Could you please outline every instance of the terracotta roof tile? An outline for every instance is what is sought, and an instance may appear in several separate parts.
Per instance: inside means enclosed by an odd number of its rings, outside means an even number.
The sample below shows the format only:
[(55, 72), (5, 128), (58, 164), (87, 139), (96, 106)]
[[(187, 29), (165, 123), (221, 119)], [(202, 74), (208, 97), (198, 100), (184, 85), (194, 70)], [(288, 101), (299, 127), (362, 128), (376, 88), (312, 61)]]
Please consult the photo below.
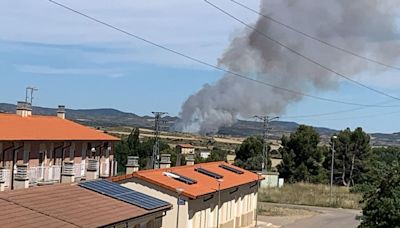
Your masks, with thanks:
[(25, 118), (15, 114), (0, 114), (0, 141), (32, 140), (61, 140), (59, 141), (72, 140), (97, 141), (115, 141), (120, 139), (84, 126), (69, 120), (59, 118), (55, 116), (43, 116), (33, 115)]
[(186, 148), (194, 148), (194, 146), (190, 144), (178, 144), (177, 147)]
[[(200, 196), (209, 194), (217, 191), (218, 187), (218, 182), (213, 178), (195, 171), (195, 168), (200, 167), (223, 176), (223, 181), (221, 184), (221, 190), (233, 188), (245, 184), (255, 182), (263, 178), (254, 173), (229, 164), (225, 162), (211, 162), (209, 163), (203, 163), (190, 166), (182, 166), (162, 169), (150, 170), (145, 170), (124, 176), (115, 177), (111, 178), (112, 181), (117, 182), (123, 181), (132, 178), (138, 178), (175, 192), (177, 187), (184, 189), (183, 195), (192, 198), (196, 198)], [(173, 172), (192, 179), (197, 180), (196, 184), (189, 185), (164, 175), (164, 172)], [(237, 174), (220, 167), (218, 166), (223, 164), (245, 172), (242, 174)]]
[(34, 187), (27, 189), (11, 191), (0, 193), (0, 220), (3, 225), (7, 224), (6, 227), (21, 227), (23, 226), (32, 227), (95, 227), (107, 225), (130, 219), (155, 212), (168, 210), (170, 206), (151, 211), (102, 195), (80, 187), (74, 184), (59, 184), (51, 186)]

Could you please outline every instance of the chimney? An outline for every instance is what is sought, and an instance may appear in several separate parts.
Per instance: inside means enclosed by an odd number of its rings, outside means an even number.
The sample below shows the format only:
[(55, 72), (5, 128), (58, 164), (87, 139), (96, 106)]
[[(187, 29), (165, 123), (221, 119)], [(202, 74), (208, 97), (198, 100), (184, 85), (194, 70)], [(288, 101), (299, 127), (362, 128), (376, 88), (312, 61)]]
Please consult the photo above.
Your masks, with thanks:
[(171, 166), (171, 154), (161, 154), (160, 164), (160, 168), (170, 168)]
[(139, 169), (139, 157), (137, 156), (128, 156), (127, 159), (126, 170), (126, 174), (130, 174), (138, 171)]
[(28, 188), (29, 186), (28, 167), (28, 165), (26, 164), (17, 164), (16, 167), (16, 172), (14, 175), (14, 184), (13, 189), (21, 189)]
[(60, 119), (65, 119), (65, 106), (63, 105), (59, 105), (58, 108), (57, 113), (57, 117), (62, 118)]
[(195, 161), (194, 154), (187, 154), (186, 157), (186, 165), (194, 165), (195, 163)]
[(32, 108), (30, 103), (22, 101), (18, 101), (17, 103), (16, 114), (21, 116), (23, 117), (27, 117), (32, 115)]
[(64, 163), (62, 169), (61, 179), (61, 183), (70, 183), (75, 182), (75, 177), (74, 162), (72, 161), (64, 161)]
[(88, 159), (87, 161), (88, 163), (86, 171), (86, 180), (91, 180), (98, 179), (98, 174), (99, 162), (95, 159)]

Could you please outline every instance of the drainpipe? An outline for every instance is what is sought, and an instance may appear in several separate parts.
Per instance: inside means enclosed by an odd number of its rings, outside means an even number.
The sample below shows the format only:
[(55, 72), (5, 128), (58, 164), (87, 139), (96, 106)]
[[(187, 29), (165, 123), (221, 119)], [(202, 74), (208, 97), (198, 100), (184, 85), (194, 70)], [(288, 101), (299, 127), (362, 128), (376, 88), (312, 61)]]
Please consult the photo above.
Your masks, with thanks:
[(14, 167), (16, 163), (16, 151), (24, 147), (24, 143), (21, 143), (23, 144), (19, 147), (15, 148), (15, 144), (13, 147), (14, 147), (13, 152), (12, 161), (13, 159), (12, 163), (11, 176), (11, 190), (15, 189), (14, 188)]
[(14, 148), (14, 145), (11, 146), (7, 148), (3, 149), (2, 153), (2, 157), (1, 166), (4, 167), (5, 163), (5, 153), (10, 149)]
[(63, 145), (62, 150), (61, 165), (60, 179), (60, 183), (61, 181), (63, 171), (64, 159), (65, 155), (64, 150), (71, 147), (72, 143), (71, 141), (69, 144), (70, 145), (64, 146)]
[(54, 164), (52, 165), (56, 165), (56, 150), (57, 150), (63, 147), (63, 145), (60, 145), (60, 146), (53, 148), (53, 159), (54, 163), (53, 161)]

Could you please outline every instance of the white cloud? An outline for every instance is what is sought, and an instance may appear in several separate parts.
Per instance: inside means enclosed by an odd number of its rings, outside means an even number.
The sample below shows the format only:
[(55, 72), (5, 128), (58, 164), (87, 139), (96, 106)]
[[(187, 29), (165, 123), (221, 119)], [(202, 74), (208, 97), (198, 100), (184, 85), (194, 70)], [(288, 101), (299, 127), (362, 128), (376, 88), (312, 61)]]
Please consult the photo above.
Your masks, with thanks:
[[(143, 37), (189, 54), (197, 56), (209, 62), (216, 62), (216, 60), (228, 44), (232, 32), (243, 26), (221, 14), (201, 0), (158, 0), (142, 1), (134, 0), (130, 1), (120, 0), (109, 1), (105, 0), (87, 0), (83, 1), (75, 0), (57, 0), (61, 3), (100, 19)], [(150, 45), (91, 21), (83, 17), (68, 11), (45, 0), (40, 1), (24, 0), (1, 0), (0, 5), (0, 39), (9, 41), (32, 42), (47, 44), (93, 44), (113, 46), (119, 43), (129, 43), (129, 45), (143, 50), (140, 54), (150, 49)], [(228, 1), (214, 0), (219, 4), (226, 6), (246, 20), (252, 22), (256, 20), (257, 16), (243, 9), (238, 8)], [(167, 65), (172, 61), (179, 65), (183, 60), (179, 57), (170, 56)], [(157, 48), (149, 51), (158, 62), (157, 54), (166, 52)], [(250, 6), (257, 8), (258, 1), (251, 1)]]
[(84, 75), (91, 76), (106, 76), (114, 78), (124, 77), (124, 74), (118, 72), (118, 69), (106, 68), (107, 69), (99, 68), (58, 68), (49, 66), (37, 65), (16, 65), (17, 70), (24, 73), (28, 73), (46, 75), (57, 75), (80, 76)]

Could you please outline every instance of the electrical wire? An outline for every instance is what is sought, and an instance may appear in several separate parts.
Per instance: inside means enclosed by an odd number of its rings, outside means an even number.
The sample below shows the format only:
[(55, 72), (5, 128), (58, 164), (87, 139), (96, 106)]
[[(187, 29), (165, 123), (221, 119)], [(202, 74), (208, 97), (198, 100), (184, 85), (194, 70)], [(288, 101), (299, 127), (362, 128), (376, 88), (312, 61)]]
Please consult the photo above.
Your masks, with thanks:
[(49, 2), (68, 10), (74, 13), (82, 16), (93, 21), (120, 32), (154, 46), (164, 50), (175, 54), (190, 60), (201, 64), (233, 76), (234, 76), (254, 82), (276, 89), (290, 93), (312, 98), (314, 99), (332, 103), (335, 103), (349, 105), (363, 107), (398, 107), (398, 105), (394, 106), (381, 105), (365, 104), (344, 101), (335, 99), (320, 97), (315, 95), (309, 94), (294, 90), (282, 87), (263, 81), (258, 80), (223, 68), (204, 61), (167, 47), (157, 43), (149, 40), (137, 35), (122, 29), (103, 21), (95, 18), (65, 5), (60, 3), (53, 0), (48, 0)]
[(250, 25), (228, 12), (207, 0), (202, 0), (219, 11), (237, 21), (247, 27), (253, 30), (262, 36), (276, 44), (301, 57), (307, 61), (323, 69), (347, 80), (358, 85), (376, 93), (393, 99), (398, 100), (400, 101), (400, 98), (394, 96), (373, 88), (360, 82), (353, 79), (326, 66), (307, 56), (290, 47), (279, 41), (273, 38), (265, 33)]
[[(280, 116), (280, 118), (285, 119), (310, 119), (310, 117), (320, 117), (334, 115), (351, 112), (362, 110), (369, 108), (374, 108), (372, 107), (359, 107), (355, 108), (336, 111), (330, 112), (321, 113), (313, 114), (302, 115), (292, 116)], [(386, 104), (394, 102), (394, 100), (389, 100), (391, 101), (388, 101), (376, 103), (376, 105), (379, 105)]]
[(298, 29), (294, 27), (284, 23), (276, 19), (261, 13), (256, 10), (249, 7), (245, 5), (244, 4), (234, 0), (229, 0), (232, 2), (244, 8), (265, 18), (288, 29), (300, 34), (308, 38), (316, 41), (327, 46), (338, 50), (358, 58), (377, 64), (382, 66), (400, 71), (400, 67), (395, 66), (367, 57), (354, 52), (338, 46), (323, 40), (315, 36), (313, 36)]

